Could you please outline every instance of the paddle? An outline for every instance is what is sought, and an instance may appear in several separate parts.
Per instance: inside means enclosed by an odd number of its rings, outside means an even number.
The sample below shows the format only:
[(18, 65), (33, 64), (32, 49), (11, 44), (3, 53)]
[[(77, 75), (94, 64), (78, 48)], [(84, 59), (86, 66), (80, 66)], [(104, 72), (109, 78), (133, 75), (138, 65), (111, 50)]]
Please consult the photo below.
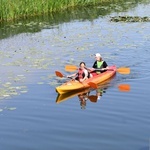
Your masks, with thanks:
[[(117, 72), (121, 74), (130, 74), (130, 68), (125, 67), (121, 67), (117, 69)], [(73, 65), (66, 65), (65, 68), (66, 71), (70, 71), (70, 72), (74, 71), (78, 69), (78, 67)], [(95, 69), (95, 70), (99, 71), (97, 70), (101, 71), (103, 69)], [(114, 70), (112, 69), (105, 69), (108, 70)], [(90, 70), (88, 68), (85, 69)]]
[[(120, 84), (118, 87), (119, 90), (123, 92), (127, 92), (130, 91), (130, 85), (128, 84)], [(89, 82), (88, 85), (90, 85), (91, 88), (97, 89), (98, 87), (98, 85), (93, 82)]]
[(60, 77), (63, 78), (61, 77), (71, 78), (72, 80), (72, 77), (67, 77), (67, 76), (62, 74), (61, 72), (57, 71), (55, 71), (56, 76)]
[(96, 89), (98, 88), (98, 85), (93, 82), (89, 82), (88, 85), (93, 88)]
[(95, 95), (91, 95), (87, 97), (89, 98), (88, 99), (92, 102), (97, 102), (97, 96)]
[(118, 87), (119, 90), (125, 92), (131, 91), (130, 90), (130, 85), (128, 84), (120, 84)]

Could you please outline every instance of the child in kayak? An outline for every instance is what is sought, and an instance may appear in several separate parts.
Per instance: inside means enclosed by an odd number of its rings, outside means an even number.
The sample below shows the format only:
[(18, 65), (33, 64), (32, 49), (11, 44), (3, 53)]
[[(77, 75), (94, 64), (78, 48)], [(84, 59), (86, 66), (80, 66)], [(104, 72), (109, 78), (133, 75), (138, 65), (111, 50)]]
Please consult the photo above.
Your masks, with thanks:
[[(101, 55), (100, 54), (100, 53), (96, 53), (95, 56), (96, 61), (94, 63), (92, 67), (94, 67), (90, 69), (91, 72), (93, 76), (94, 76), (101, 73), (106, 71), (108, 68), (108, 66), (105, 60), (104, 62)], [(96, 70), (96, 69), (100, 69), (101, 70)]]
[(91, 74), (87, 71), (85, 62), (81, 62), (79, 65), (79, 67), (78, 72), (68, 76), (66, 77), (76, 77), (74, 78), (80, 82), (83, 82), (87, 79), (91, 77), (93, 75), (89, 75)]

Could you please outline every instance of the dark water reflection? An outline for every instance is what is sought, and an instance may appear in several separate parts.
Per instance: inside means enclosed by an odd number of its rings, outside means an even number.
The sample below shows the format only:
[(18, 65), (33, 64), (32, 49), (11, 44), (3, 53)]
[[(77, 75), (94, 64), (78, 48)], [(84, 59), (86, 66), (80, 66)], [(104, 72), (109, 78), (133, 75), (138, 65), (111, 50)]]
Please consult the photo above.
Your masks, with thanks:
[(59, 28), (59, 24), (65, 23), (77, 20), (84, 21), (88, 20), (90, 21), (94, 21), (92, 20), (96, 19), (101, 16), (106, 16), (114, 12), (125, 12), (129, 10), (130, 9), (134, 8), (140, 4), (141, 3), (145, 5), (149, 2), (146, 0), (129, 0), (125, 1), (119, 0), (118, 1), (111, 3), (107, 2), (103, 4), (100, 4), (100, 6), (90, 7), (85, 7), (87, 8), (81, 7), (82, 8), (69, 9), (65, 11), (54, 13), (50, 14), (46, 16), (41, 16), (33, 17), (23, 20), (18, 20), (14, 22), (4, 22), (0, 23), (0, 39), (7, 38), (10, 36), (11, 36), (23, 33), (28, 33), (26, 32), (32, 33), (39, 32), (43, 29), (45, 28), (48, 29)]
[[(15, 150), (19, 149), (24, 150), (30, 149), (43, 150), (53, 149), (54, 150), (74, 150), (78, 149), (83, 150), (95, 150), (99, 149), (106, 150), (148, 150), (150, 141), (150, 108), (149, 94), (150, 82), (150, 60), (150, 46), (149, 23), (116, 23), (108, 21), (111, 16), (131, 14), (141, 16), (150, 16), (149, 12), (150, 4), (132, 3), (126, 3), (127, 8), (120, 12), (110, 11), (101, 17), (100, 12), (95, 12), (89, 9), (79, 12), (75, 10), (74, 15), (69, 14), (68, 18), (60, 16), (61, 20), (55, 18), (47, 21), (47, 17), (42, 21), (38, 22), (38, 27), (40, 23), (44, 25), (51, 20), (51, 24), (43, 28), (36, 27), (32, 24), (30, 25), (31, 20), (27, 21), (23, 25), (26, 29), (20, 27), (16, 28), (16, 25), (12, 26), (15, 30), (5, 30), (7, 27), (2, 26), (1, 30), (0, 51), (0, 72), (1, 70), (0, 82), (0, 149), (9, 150)], [(64, 70), (64, 65), (69, 64), (78, 65), (81, 60), (86, 62), (87, 66), (90, 68), (94, 60), (92, 53), (100, 52), (109, 65), (115, 64), (119, 67), (125, 66), (130, 67), (131, 71), (130, 75), (122, 75), (118, 73), (112, 81), (107, 85), (105, 91), (97, 102), (86, 101), (86, 109), (81, 109), (79, 97), (76, 95), (60, 103), (56, 103), (57, 95), (55, 91), (55, 87), (65, 82), (67, 78), (57, 78), (54, 73), (56, 69), (67, 75), (71, 73)], [(121, 84), (129, 84), (131, 89), (127, 92), (120, 91), (118, 87)], [(96, 95), (96, 91), (92, 90), (89, 95)]]

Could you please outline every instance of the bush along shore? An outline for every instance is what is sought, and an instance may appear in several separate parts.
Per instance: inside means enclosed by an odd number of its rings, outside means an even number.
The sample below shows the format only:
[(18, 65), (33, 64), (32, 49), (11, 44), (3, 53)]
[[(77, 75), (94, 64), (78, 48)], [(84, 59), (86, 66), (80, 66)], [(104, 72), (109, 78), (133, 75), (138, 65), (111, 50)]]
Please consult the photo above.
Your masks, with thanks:
[[(33, 16), (43, 15), (48, 14), (52, 12), (59, 12), (64, 10), (68, 8), (73, 8), (79, 6), (83, 7), (84, 6), (91, 6), (104, 4), (111, 3), (123, 3), (126, 1), (124, 0), (1, 0), (0, 3), (0, 22), (5, 21), (10, 21), (22, 18), (27, 18)], [(134, 0), (128, 0), (128, 1), (133, 3)], [(138, 0), (141, 1), (146, 1), (144, 0)], [(137, 4), (137, 0), (136, 1)]]
[(99, 3), (103, 1), (111, 1), (109, 0), (1, 0), (0, 9), (0, 23), (1, 21), (5, 21), (14, 20), (20, 18), (26, 18), (30, 16), (35, 16), (43, 14), (47, 14), (53, 12), (62, 11), (68, 8), (72, 7), (81, 6), (94, 5)]

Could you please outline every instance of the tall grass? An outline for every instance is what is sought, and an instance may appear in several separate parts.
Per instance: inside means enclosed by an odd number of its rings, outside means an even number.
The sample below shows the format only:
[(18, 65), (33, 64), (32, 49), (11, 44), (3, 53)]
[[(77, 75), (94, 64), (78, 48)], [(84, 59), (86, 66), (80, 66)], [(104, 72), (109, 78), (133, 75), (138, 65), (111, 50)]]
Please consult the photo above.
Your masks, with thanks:
[(63, 10), (68, 8), (71, 7), (81, 6), (94, 5), (101, 3), (108, 2), (116, 2), (121, 1), (123, 2), (125, 0), (1, 0), (0, 3), (0, 21), (6, 21), (13, 20), (21, 18), (26, 18), (32, 16), (33, 16), (50, 13), (52, 12), (63, 11)]

